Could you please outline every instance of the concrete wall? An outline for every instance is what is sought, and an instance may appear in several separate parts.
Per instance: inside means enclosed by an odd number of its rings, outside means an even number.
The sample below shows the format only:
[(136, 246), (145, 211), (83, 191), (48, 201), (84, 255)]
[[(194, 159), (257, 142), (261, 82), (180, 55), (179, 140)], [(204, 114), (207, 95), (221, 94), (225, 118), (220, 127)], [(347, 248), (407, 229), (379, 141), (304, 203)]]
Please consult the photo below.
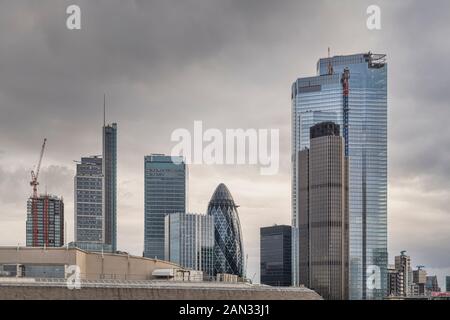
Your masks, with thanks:
[(106, 300), (211, 300), (321, 300), (321, 297), (313, 291), (306, 289), (295, 291), (291, 290), (285, 291), (278, 289), (265, 288), (264, 290), (250, 289), (245, 290), (239, 289), (226, 289), (220, 288), (216, 289), (192, 288), (153, 288), (149, 289), (113, 288), (83, 288), (79, 290), (70, 290), (66, 288), (30, 287), (0, 287), (0, 300), (6, 299), (19, 300)]

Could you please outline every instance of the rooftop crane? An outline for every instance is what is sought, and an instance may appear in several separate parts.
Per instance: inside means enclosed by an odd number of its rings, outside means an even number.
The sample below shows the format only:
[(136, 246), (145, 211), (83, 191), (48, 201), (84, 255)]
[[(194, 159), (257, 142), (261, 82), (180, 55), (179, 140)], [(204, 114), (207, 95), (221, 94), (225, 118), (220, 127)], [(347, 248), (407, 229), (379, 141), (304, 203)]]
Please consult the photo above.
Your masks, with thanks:
[[(33, 225), (32, 229), (33, 233), (33, 239), (32, 246), (34, 247), (38, 246), (38, 235), (39, 231), (38, 226), (38, 219), (37, 204), (38, 196), (37, 187), (39, 184), (38, 180), (41, 164), (45, 149), (47, 139), (45, 138), (43, 142), (38, 163), (34, 170), (31, 171), (31, 178), (30, 185), (33, 189), (32, 202), (32, 217)], [(45, 237), (46, 229), (44, 225), (44, 235)], [(44, 208), (44, 215), (46, 215), (46, 208)], [(49, 239), (44, 239), (46, 243)], [(48, 217), (44, 217), (45, 220)], [(46, 221), (44, 221), (45, 226)]]
[(425, 268), (425, 266), (423, 265), (418, 265), (416, 266), (419, 271)]
[(33, 169), (31, 172), (31, 177), (30, 186), (34, 187), (33, 188), (33, 198), (37, 198), (37, 187), (39, 184), (38, 180), (41, 164), (45, 149), (47, 139), (45, 138), (43, 142), (39, 159), (38, 163), (35, 169), (36, 171), (36, 173)]

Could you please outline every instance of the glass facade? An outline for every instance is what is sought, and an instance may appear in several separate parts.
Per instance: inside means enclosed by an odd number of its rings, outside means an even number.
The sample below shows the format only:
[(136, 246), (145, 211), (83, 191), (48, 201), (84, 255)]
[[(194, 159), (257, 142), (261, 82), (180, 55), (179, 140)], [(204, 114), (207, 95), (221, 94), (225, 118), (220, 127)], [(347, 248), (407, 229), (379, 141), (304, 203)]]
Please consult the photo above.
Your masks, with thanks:
[(103, 193), (102, 157), (83, 157), (76, 167), (76, 174), (74, 184), (75, 193), (74, 197), (75, 201), (75, 240), (79, 245), (86, 244), (102, 244), (104, 238), (103, 213), (102, 215)]
[(238, 214), (237, 207), (228, 189), (224, 184), (220, 184), (216, 189), (209, 203), (208, 207), (207, 214), (214, 217), (214, 237), (215, 241), (214, 248), (214, 276), (219, 273), (232, 274), (241, 277), (245, 277), (244, 262), (244, 255), (241, 228)]
[[(42, 195), (35, 199), (31, 197), (28, 199), (27, 206), (26, 235), (26, 243), (27, 247), (62, 247), (64, 244), (64, 204), (62, 199), (55, 196), (46, 195)], [(37, 213), (34, 217), (33, 210)]]
[(154, 154), (144, 158), (145, 174), (144, 196), (145, 200), (144, 245), (144, 257), (152, 258), (165, 259), (165, 215), (178, 212), (186, 212), (186, 192), (187, 170), (186, 165), (181, 157), (174, 157), (163, 155)]
[(213, 261), (214, 239), (214, 228), (213, 217), (199, 214), (181, 213), (172, 213), (165, 216), (165, 253), (166, 259), (189, 269), (203, 271), (205, 279), (210, 279), (213, 275)]
[(292, 279), (291, 278), (291, 245), (292, 239), (291, 226), (273, 226), (269, 227), (260, 228), (260, 266), (261, 284), (273, 286), (291, 286)]
[(114, 253), (117, 249), (117, 124), (113, 123), (112, 125), (107, 125), (103, 127), (103, 173), (104, 177), (103, 182), (103, 199), (104, 227), (104, 244), (111, 246)]
[[(292, 209), (293, 240), (298, 241), (298, 206), (301, 205), (297, 196), (297, 152), (310, 147), (309, 129), (318, 122), (333, 121), (340, 125), (347, 134), (345, 140), (349, 165), (349, 211), (350, 299), (380, 299), (386, 295), (387, 279), (387, 66), (385, 56), (368, 53), (320, 59), (317, 66), (318, 76), (298, 79), (292, 86)], [(298, 250), (298, 243), (293, 248), (293, 283), (299, 285)], [(346, 70), (350, 76), (348, 95), (344, 96), (343, 76)], [(328, 71), (330, 64), (333, 70), (331, 75)]]

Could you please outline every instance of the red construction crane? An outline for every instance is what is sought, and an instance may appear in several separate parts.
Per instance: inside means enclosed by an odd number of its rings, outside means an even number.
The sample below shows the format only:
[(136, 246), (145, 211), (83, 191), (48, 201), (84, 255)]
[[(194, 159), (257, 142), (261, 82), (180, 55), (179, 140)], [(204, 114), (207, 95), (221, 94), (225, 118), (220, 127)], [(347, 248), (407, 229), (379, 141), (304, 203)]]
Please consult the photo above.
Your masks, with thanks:
[(31, 176), (30, 187), (31, 185), (33, 189), (32, 202), (32, 210), (33, 230), (33, 246), (37, 246), (38, 244), (38, 221), (37, 202), (38, 196), (37, 187), (39, 184), (38, 180), (41, 164), (45, 149), (47, 139), (45, 138), (43, 143), (42, 146), (40, 155), (38, 163), (35, 169), (31, 171)]

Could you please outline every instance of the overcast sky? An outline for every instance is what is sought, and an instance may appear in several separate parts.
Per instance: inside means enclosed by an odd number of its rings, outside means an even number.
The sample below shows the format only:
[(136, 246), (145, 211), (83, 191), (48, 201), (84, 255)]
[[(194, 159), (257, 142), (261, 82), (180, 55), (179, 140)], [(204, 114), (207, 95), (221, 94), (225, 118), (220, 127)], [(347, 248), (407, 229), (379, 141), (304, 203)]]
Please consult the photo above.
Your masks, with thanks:
[[(290, 87), (295, 78), (315, 75), (316, 60), (327, 55), (327, 46), (337, 55), (366, 52), (387, 53), (389, 67), (389, 247), (390, 261), (401, 250), (407, 250), (412, 257), (413, 266), (421, 264), (440, 277), (440, 285), (444, 287), (443, 276), (450, 273), (450, 107), (450, 41), (450, 4), (447, 0), (423, 1), (361, 1), (177, 0), (141, 1), (98, 0), (94, 1), (0, 0), (0, 245), (25, 244), (26, 201), (31, 192), (29, 172), (37, 162), (43, 137), (48, 137), (48, 146), (44, 157), (40, 190), (64, 196), (69, 241), (73, 241), (73, 180), (76, 158), (101, 153), (101, 136), (103, 93), (107, 94), (107, 120), (118, 124), (118, 245), (121, 250), (141, 256), (143, 249), (143, 156), (152, 153), (169, 153), (174, 145), (170, 140), (171, 133), (178, 128), (192, 129), (194, 120), (202, 120), (205, 128), (274, 128), (280, 130), (281, 165), (279, 175), (261, 177), (258, 166), (190, 166), (189, 189), (189, 207), (192, 212), (205, 213), (208, 202), (216, 186), (221, 182), (227, 185), (238, 204), (248, 262), (248, 276), (259, 280), (259, 227), (290, 222)], [(369, 4), (378, 4), (382, 11), (382, 31), (369, 31), (366, 27), (366, 10)], [(65, 8), (72, 3), (81, 6), (81, 30), (67, 30)]]

